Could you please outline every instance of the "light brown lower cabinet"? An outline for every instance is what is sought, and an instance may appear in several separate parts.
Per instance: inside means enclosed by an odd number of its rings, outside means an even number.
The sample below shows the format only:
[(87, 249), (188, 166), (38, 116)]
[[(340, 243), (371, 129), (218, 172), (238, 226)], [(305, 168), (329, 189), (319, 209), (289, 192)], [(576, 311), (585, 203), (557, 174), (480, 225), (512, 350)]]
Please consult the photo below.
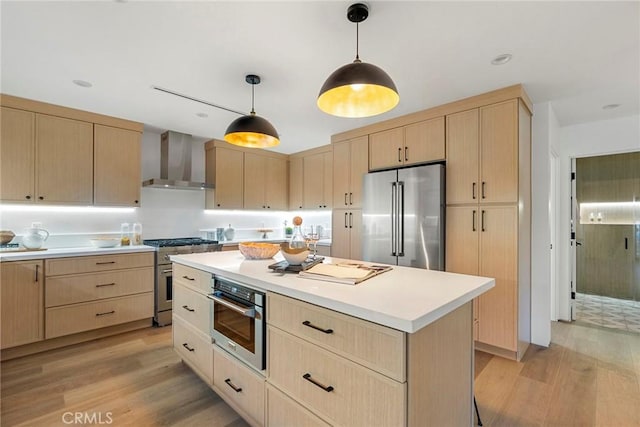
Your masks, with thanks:
[(2, 349), (13, 347), (44, 340), (44, 306), (43, 302), (44, 292), (44, 285), (43, 263), (40, 259), (33, 261), (26, 261), (0, 262), (0, 303), (1, 331), (0, 340)]
[(174, 349), (185, 362), (210, 386), (213, 384), (213, 350), (210, 336), (201, 332), (194, 326), (174, 314), (172, 318), (172, 323), (173, 345)]
[(265, 392), (265, 378), (247, 367), (224, 351), (214, 345), (213, 348), (213, 389), (219, 394), (238, 412), (253, 426), (260, 426), (264, 425)]
[(308, 427), (330, 427), (330, 424), (328, 424), (298, 403), (268, 383), (266, 389), (266, 423), (267, 427), (281, 427), (285, 426)]

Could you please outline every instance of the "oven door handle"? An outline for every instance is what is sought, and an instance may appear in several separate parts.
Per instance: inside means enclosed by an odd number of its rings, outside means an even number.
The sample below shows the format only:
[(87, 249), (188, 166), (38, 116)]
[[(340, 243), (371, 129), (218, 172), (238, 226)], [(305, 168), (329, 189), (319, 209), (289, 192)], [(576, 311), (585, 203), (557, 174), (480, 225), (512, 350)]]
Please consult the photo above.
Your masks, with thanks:
[(246, 308), (232, 303), (211, 294), (207, 295), (207, 297), (215, 302), (224, 306), (244, 316), (252, 318), (256, 318), (256, 312), (254, 308)]

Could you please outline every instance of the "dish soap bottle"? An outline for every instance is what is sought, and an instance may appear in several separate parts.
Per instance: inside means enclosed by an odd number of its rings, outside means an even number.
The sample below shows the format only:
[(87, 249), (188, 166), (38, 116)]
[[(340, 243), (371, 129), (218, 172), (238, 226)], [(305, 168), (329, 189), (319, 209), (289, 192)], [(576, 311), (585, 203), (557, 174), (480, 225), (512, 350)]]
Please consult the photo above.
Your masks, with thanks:
[(306, 240), (301, 230), (302, 218), (296, 215), (293, 220), (294, 228), (292, 236), (289, 242), (289, 247), (293, 249), (300, 249), (307, 248)]
[(224, 232), (225, 240), (230, 241), (231, 241), (234, 239), (235, 231), (231, 226), (231, 224), (229, 224), (229, 226)]

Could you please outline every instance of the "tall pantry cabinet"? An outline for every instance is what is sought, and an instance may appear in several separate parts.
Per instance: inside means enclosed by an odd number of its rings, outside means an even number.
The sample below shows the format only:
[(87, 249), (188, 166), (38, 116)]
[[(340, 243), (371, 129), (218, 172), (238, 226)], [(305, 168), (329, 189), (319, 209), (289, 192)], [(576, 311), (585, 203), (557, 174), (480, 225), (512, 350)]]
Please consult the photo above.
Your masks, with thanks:
[(446, 271), (491, 277), (496, 279), (496, 286), (474, 301), (474, 330), (476, 348), (517, 360), (521, 359), (530, 341), (530, 222), (531, 218), (530, 185), (531, 114), (525, 103), (517, 98), (451, 114), (446, 116), (447, 187), (446, 238)]

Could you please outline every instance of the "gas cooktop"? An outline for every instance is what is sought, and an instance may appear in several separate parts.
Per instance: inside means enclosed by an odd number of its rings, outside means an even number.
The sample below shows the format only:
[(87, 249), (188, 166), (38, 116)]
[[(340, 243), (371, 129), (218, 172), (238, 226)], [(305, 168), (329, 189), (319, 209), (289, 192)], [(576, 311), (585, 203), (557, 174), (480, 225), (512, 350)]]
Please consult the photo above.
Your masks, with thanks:
[(158, 239), (150, 239), (142, 241), (146, 245), (158, 247), (190, 246), (197, 245), (218, 244), (218, 241), (214, 240), (210, 240), (194, 237), (187, 237), (185, 238), (180, 238)]

